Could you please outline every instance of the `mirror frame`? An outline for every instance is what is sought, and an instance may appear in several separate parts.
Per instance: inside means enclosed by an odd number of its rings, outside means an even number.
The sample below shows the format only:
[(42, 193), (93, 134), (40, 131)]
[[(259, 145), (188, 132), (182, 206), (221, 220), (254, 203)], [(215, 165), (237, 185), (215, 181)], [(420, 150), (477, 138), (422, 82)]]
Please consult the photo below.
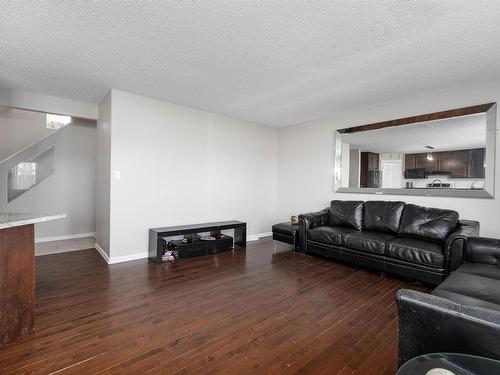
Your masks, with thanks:
[[(496, 103), (489, 103), (479, 105), (438, 112), (391, 120), (336, 130), (334, 134), (334, 192), (339, 193), (355, 193), (385, 195), (407, 195), (430, 196), (459, 197), (474, 198), (494, 198), (495, 190), (496, 130), (496, 117), (497, 107)], [(342, 177), (342, 168), (341, 135), (354, 132), (373, 130), (396, 126), (401, 126), (444, 119), (461, 117), (482, 113), (486, 113), (486, 163), (484, 189), (478, 190), (458, 190), (442, 188), (443, 189), (413, 189), (403, 188), (399, 189), (379, 188), (359, 188), (341, 187)]]

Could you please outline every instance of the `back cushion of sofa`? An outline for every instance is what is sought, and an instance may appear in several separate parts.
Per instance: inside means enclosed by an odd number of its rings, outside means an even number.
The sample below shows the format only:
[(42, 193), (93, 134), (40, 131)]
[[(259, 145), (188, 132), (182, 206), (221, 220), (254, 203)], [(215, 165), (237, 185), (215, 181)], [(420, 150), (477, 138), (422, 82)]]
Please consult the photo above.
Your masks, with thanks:
[(441, 243), (444, 243), (449, 234), (456, 228), (459, 218), (459, 214), (455, 211), (451, 210), (423, 207), (411, 204), (407, 204), (404, 208), (399, 229), (399, 233), (402, 235), (413, 236), (419, 237)]
[(392, 201), (368, 201), (364, 203), (363, 228), (365, 230), (392, 233), (397, 233), (399, 228), (401, 218), (405, 204), (404, 202), (398, 201), (390, 202)]
[(363, 208), (363, 201), (343, 201), (335, 200), (331, 202), (330, 208), (329, 223), (332, 226), (340, 226), (351, 227), (361, 231), (362, 226)]

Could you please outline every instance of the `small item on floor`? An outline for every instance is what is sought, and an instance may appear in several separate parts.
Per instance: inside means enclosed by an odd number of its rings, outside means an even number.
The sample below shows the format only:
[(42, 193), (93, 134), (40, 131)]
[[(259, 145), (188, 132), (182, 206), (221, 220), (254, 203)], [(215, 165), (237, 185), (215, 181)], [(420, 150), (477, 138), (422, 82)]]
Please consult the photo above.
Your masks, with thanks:
[(162, 260), (165, 261), (169, 261), (173, 263), (177, 258), (174, 251), (172, 250), (167, 250), (162, 257)]
[(183, 238), (181, 242), (182, 244), (186, 244), (190, 241), (186, 238), (185, 238), (184, 239)]
[(290, 220), (291, 222), (291, 224), (298, 224), (298, 216), (296, 215), (292, 215)]
[(201, 239), (202, 240), (207, 241), (211, 241), (216, 240), (216, 238), (212, 236), (208, 235), (204, 235), (206, 236), (202, 236)]

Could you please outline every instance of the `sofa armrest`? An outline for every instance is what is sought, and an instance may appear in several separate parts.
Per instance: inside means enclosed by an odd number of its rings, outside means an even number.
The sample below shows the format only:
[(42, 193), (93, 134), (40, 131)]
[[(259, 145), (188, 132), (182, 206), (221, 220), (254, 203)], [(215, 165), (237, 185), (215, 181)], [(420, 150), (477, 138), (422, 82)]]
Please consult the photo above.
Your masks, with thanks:
[(448, 272), (456, 270), (463, 262), (465, 256), (465, 252), (467, 248), (468, 238), (479, 235), (480, 224), (476, 221), (468, 220), (461, 220), (458, 224), (456, 229), (447, 237), (445, 245), (445, 257), (446, 259)]
[(307, 234), (308, 230), (320, 226), (327, 224), (329, 219), (329, 209), (328, 207), (320, 211), (304, 214), (299, 215), (298, 219), (299, 221), (299, 234), (300, 244), (302, 251), (307, 252)]
[(412, 290), (402, 289), (395, 295), (398, 307), (398, 367), (414, 357), (425, 354), (439, 352), (454, 352), (482, 356), (496, 359), (500, 359), (500, 311), (458, 304), (444, 298)]
[(467, 247), (465, 253), (465, 261), (472, 263), (479, 263), (496, 265), (500, 265), (500, 240), (491, 238), (479, 237), (472, 237), (469, 238)]

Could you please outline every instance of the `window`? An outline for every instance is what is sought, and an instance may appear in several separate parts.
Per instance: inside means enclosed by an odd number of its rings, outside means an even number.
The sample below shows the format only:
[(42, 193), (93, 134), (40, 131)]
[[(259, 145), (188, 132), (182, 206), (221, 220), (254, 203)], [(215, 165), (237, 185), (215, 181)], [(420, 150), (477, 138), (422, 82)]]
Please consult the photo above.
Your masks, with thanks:
[(8, 173), (7, 200), (10, 202), (36, 185), (54, 173), (54, 147), (53, 145), (11, 168)]
[(13, 177), (12, 178), (12, 190), (27, 190), (31, 187), (36, 183), (36, 162), (23, 162), (15, 166), (12, 170)]

